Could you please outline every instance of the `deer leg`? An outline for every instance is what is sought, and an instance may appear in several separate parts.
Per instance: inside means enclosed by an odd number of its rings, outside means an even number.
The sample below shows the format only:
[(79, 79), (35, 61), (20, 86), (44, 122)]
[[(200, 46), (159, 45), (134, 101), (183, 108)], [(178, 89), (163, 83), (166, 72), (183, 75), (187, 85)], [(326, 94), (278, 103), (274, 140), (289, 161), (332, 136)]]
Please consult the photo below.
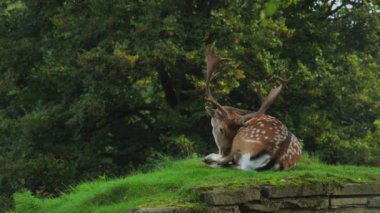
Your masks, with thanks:
[(222, 158), (222, 156), (223, 155), (219, 154), (212, 153), (208, 155), (202, 160), (206, 163), (209, 164), (213, 163), (217, 163), (220, 158)]
[(230, 152), (230, 154), (224, 157), (219, 158), (216, 162), (220, 165), (225, 165), (230, 163), (233, 162), (234, 158), (234, 154), (231, 154)]

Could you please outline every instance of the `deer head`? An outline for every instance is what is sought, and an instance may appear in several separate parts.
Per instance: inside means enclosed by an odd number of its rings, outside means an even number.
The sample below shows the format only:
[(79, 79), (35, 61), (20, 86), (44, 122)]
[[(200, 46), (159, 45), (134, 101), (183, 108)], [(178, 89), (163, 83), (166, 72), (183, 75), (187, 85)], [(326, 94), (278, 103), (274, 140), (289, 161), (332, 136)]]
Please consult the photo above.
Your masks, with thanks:
[(220, 62), (228, 60), (217, 55), (210, 49), (206, 57), (207, 72), (206, 79), (206, 100), (210, 103), (212, 107), (206, 107), (207, 113), (211, 116), (212, 132), (217, 146), (221, 155), (224, 156), (228, 154), (231, 148), (232, 141), (236, 133), (240, 126), (240, 120), (241, 116), (245, 114), (252, 113), (251, 111), (239, 109), (232, 107), (227, 106), (223, 106), (214, 99), (211, 93), (210, 84), (213, 78), (213, 74), (215, 69)]

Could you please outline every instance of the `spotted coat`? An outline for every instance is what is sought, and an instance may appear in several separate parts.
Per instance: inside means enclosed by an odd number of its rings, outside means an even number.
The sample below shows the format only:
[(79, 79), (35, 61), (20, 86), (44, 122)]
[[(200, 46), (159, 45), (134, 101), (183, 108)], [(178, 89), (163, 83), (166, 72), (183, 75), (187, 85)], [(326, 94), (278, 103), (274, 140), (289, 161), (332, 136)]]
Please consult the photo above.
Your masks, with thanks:
[[(236, 135), (233, 140), (231, 152), (240, 156), (248, 154), (251, 158), (255, 158), (265, 154), (269, 156), (272, 161), (274, 168), (284, 169), (288, 169), (295, 166), (301, 158), (301, 146), (296, 136), (289, 132), (286, 126), (279, 120), (271, 116), (263, 114), (263, 115), (256, 116), (245, 122), (245, 125), (238, 130)], [(235, 162), (239, 162), (238, 161), (235, 156)]]

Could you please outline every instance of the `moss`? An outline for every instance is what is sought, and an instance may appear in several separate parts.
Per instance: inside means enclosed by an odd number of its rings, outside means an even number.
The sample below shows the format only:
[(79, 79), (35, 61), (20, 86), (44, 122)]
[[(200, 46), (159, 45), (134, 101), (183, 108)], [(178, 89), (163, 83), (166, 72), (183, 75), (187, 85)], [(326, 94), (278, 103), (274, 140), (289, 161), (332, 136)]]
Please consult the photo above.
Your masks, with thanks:
[(188, 202), (172, 201), (164, 201), (162, 202), (153, 202), (136, 206), (139, 208), (151, 208), (170, 207), (180, 207), (192, 209), (195, 212), (203, 212), (206, 210), (207, 206), (206, 204), (202, 203), (192, 203)]
[(81, 184), (62, 196), (52, 199), (39, 199), (27, 193), (15, 195), (16, 212), (74, 212), (78, 209), (89, 212), (127, 212), (132, 208), (140, 206), (157, 206), (172, 205), (202, 209), (199, 193), (217, 187), (235, 189), (247, 186), (273, 185), (277, 186), (292, 185), (307, 185), (312, 186), (318, 183), (338, 186), (348, 182), (380, 182), (380, 168), (370, 167), (326, 165), (321, 163), (316, 159), (308, 156), (304, 156), (299, 166), (288, 171), (268, 171), (262, 172), (244, 171), (228, 168), (210, 168), (204, 165), (200, 158), (194, 157), (186, 160), (170, 161), (154, 171), (147, 173), (138, 173), (126, 177), (113, 180), (100, 180)]

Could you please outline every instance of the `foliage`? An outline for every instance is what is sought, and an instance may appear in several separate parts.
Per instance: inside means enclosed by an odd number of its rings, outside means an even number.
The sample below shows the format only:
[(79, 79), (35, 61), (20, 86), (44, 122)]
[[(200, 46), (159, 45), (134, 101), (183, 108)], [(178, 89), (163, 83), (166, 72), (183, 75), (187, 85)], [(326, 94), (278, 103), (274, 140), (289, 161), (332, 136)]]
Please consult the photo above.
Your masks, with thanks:
[(204, 154), (215, 150), (208, 119), (204, 111), (204, 55), (206, 47), (214, 46), (220, 54), (233, 59), (221, 68), (213, 89), (216, 98), (223, 104), (252, 109), (258, 108), (259, 104), (255, 89), (259, 85), (266, 93), (277, 83), (270, 78), (276, 75), (292, 79), (269, 113), (279, 118), (303, 141), (306, 150), (318, 153), (327, 163), (341, 163), (378, 165), (380, 154), (379, 128), (375, 121), (380, 119), (380, 108), (379, 7), (376, 1), (230, 1), (200, 0), (186, 1), (163, 0), (147, 1), (61, 0), (53, 1), (31, 0), (5, 0), (0, 3), (0, 186), (0, 208), (9, 208), (10, 194), (22, 189), (28, 189), (38, 196), (55, 196), (68, 185), (105, 175), (113, 177), (134, 171), (139, 165), (149, 163), (162, 154), (182, 156), (196, 152)]
[(376, 168), (352, 166), (335, 166), (322, 164), (315, 158), (304, 155), (300, 165), (292, 170), (286, 171), (272, 171), (260, 172), (235, 170), (227, 168), (209, 168), (202, 163), (200, 158), (194, 157), (185, 160), (177, 161), (169, 160), (163, 165), (152, 172), (146, 173), (139, 173), (123, 178), (108, 180), (99, 180), (83, 184), (71, 189), (69, 193), (62, 194), (58, 198), (50, 199), (38, 199), (28, 192), (24, 193), (18, 193), (15, 195), (16, 203), (16, 212), (74, 212), (79, 209), (83, 212), (127, 212), (131, 208), (139, 206), (158, 206), (173, 203), (177, 205), (187, 203), (187, 206), (195, 206), (190, 203), (198, 202), (198, 196), (194, 189), (201, 187), (221, 186), (234, 188), (245, 185), (258, 186), (263, 184), (282, 185), (292, 184), (305, 185), (318, 183), (338, 185), (348, 182), (364, 182), (379, 181), (380, 175), (380, 169)]

